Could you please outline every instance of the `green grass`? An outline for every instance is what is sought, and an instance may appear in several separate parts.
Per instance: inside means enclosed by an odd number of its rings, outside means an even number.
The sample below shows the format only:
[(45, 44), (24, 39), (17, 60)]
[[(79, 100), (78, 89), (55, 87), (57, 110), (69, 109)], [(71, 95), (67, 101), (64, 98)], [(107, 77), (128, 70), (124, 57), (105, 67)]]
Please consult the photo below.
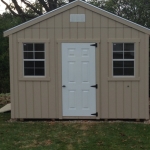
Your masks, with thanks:
[(118, 123), (116, 122), (112, 123), (88, 121), (58, 121), (54, 122), (50, 121), (38, 121), (12, 122), (8, 121), (10, 118), (10, 113), (6, 113), (4, 114), (0, 114), (0, 150), (150, 150), (150, 125), (141, 123)]

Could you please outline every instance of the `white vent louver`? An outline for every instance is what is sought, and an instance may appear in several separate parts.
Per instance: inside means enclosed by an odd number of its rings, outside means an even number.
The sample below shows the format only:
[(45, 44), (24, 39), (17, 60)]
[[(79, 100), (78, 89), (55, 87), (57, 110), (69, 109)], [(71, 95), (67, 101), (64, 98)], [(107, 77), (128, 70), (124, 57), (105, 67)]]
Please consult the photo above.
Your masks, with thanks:
[(85, 14), (70, 14), (70, 22), (85, 22)]

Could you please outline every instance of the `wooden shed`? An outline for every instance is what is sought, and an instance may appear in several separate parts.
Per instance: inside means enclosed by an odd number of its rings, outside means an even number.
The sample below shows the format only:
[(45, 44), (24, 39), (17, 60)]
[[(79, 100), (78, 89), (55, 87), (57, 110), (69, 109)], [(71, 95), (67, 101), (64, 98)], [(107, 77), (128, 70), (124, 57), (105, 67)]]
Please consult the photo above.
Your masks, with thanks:
[(150, 30), (144, 27), (122, 18), (82, 1), (75, 1), (66, 5), (20, 25), (10, 29), (4, 32), (4, 37), (9, 36), (10, 64), (11, 96), (11, 103), (12, 107), (11, 114), (12, 118), (65, 119), (149, 119), (149, 77), (148, 73), (149, 69), (149, 40)]

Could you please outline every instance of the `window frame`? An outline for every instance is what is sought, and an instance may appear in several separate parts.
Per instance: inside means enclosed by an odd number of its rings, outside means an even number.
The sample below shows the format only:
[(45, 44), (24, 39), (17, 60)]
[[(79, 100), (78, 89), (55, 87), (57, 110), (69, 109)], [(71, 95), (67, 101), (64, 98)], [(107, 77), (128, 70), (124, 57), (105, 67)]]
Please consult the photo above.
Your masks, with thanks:
[[(133, 39), (128, 38), (124, 39), (120, 38), (121, 39), (109, 39), (107, 40), (108, 44), (108, 70), (109, 68), (108, 73), (108, 81), (132, 81), (130, 80), (134, 81), (132, 80), (138, 81), (140, 80), (139, 73), (139, 69), (138, 71), (139, 65), (139, 60), (138, 62), (139, 57), (140, 41), (140, 39), (138, 38), (131, 38)], [(134, 43), (134, 76), (122, 76), (124, 75), (120, 76), (121, 75), (117, 76), (113, 75), (113, 43)]]
[[(112, 73), (113, 77), (134, 77), (135, 75), (135, 43), (133, 42), (113, 42), (112, 45)], [(114, 61), (120, 61), (124, 62), (133, 61), (134, 63), (134, 68), (133, 66), (134, 70), (134, 74), (132, 75), (114, 75), (114, 67), (115, 69), (114, 65)], [(124, 44), (126, 44), (127, 43), (134, 44), (134, 50), (130, 52), (134, 52), (134, 58), (132, 59), (126, 59), (124, 58), (125, 52), (128, 52), (124, 50), (124, 46), (125, 48)], [(115, 51), (118, 52), (122, 52), (123, 54), (123, 58), (121, 59), (114, 59), (113, 56), (114, 53), (113, 44), (123, 44), (123, 45), (123, 51)]]
[[(48, 50), (50, 46), (50, 40), (48, 39), (18, 39), (19, 45), (18, 51), (19, 57), (18, 55), (19, 75), (19, 80), (40, 81), (50, 81), (49, 66), (48, 68), (49, 64), (49, 52)], [(24, 75), (24, 60), (31, 61), (37, 60), (36, 61), (40, 60), (42, 59), (24, 59), (24, 48), (23, 44), (25, 43), (36, 43), (34, 44), (43, 43), (44, 45), (44, 56), (45, 54), (44, 63), (44, 73), (46, 74), (39, 76), (35, 75), (27, 76), (29, 75)], [(43, 59), (41, 60), (43, 61)]]

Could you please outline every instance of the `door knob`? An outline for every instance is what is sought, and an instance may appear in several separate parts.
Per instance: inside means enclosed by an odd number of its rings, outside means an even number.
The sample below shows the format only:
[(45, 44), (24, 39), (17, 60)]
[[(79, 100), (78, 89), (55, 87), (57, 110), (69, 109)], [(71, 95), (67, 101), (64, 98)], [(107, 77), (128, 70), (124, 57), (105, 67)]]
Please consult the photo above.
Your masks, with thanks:
[(66, 87), (64, 84), (62, 87)]

